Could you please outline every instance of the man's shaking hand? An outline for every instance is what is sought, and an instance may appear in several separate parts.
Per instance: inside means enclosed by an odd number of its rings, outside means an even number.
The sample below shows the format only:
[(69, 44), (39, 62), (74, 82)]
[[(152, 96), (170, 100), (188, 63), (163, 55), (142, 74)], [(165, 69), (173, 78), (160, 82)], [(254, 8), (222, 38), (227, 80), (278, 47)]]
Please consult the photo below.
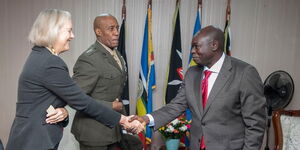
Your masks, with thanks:
[(126, 131), (130, 132), (131, 133), (137, 134), (141, 132), (145, 129), (145, 125), (147, 124), (141, 122), (138, 120), (134, 120), (134, 118), (133, 118), (134, 116), (127, 116), (121, 115), (120, 123)]

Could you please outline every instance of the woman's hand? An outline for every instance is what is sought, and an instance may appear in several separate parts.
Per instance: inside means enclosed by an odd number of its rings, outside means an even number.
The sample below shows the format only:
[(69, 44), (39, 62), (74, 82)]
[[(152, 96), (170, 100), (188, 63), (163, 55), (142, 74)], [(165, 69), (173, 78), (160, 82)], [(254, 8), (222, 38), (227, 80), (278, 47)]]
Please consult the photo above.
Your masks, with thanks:
[(68, 117), (68, 111), (64, 108), (56, 108), (55, 111), (52, 112), (47, 114), (47, 116), (46, 123), (53, 124), (57, 123), (64, 120)]

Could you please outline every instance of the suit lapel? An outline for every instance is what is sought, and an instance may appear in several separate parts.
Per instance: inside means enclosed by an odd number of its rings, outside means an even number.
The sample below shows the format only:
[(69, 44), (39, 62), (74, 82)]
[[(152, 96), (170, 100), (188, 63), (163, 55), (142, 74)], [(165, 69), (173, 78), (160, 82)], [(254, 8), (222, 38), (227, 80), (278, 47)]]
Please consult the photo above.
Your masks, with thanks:
[(194, 77), (193, 78), (195, 79), (191, 80), (193, 83), (193, 87), (194, 91), (191, 93), (193, 93), (196, 104), (195, 106), (197, 106), (199, 111), (198, 112), (199, 117), (203, 112), (202, 99), (201, 88), (200, 90), (201, 85), (201, 81), (202, 77), (203, 67), (197, 67), (196, 73), (194, 73)]
[(231, 70), (230, 72), (231, 66), (231, 62), (230, 57), (226, 56), (224, 62), (217, 78), (213, 86), (209, 95), (208, 100), (206, 106), (204, 110), (204, 112), (203, 116), (204, 116), (210, 107), (213, 102), (220, 91), (225, 85), (231, 75)]

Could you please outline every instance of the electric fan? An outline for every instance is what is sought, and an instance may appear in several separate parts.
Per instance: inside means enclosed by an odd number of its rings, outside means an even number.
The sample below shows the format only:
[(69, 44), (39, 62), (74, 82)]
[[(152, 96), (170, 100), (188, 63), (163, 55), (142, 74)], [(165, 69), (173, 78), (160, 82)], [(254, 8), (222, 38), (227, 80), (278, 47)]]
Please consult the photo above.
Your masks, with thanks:
[(272, 113), (273, 109), (274, 110), (282, 109), (288, 105), (291, 100), (293, 96), (294, 90), (294, 84), (293, 80), (290, 75), (287, 72), (280, 70), (272, 73), (268, 76), (264, 83), (264, 94), (266, 98), (267, 102), (268, 110), (267, 127), (266, 129), (267, 135), (265, 150), (269, 150), (268, 144), (269, 136), (269, 131)]
[(276, 71), (270, 74), (267, 78), (264, 83), (264, 94), (267, 100), (268, 105), (270, 106), (272, 110), (275, 110), (282, 109), (288, 105), (291, 100), (293, 96), (294, 90), (294, 83), (291, 77), (287, 72), (283, 71), (279, 70), (281, 71)]

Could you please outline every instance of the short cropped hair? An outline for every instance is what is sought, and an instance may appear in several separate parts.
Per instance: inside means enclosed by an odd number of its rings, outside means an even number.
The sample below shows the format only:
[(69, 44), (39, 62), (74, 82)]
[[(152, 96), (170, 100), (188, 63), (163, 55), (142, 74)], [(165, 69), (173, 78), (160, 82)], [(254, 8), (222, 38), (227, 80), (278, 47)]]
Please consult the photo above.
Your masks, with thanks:
[(93, 25), (94, 29), (95, 32), (95, 29), (101, 27), (99, 26), (100, 18), (103, 17), (111, 17), (115, 18), (115, 17), (108, 13), (102, 13), (100, 14), (95, 17)]
[(101, 17), (110, 16), (114, 16), (109, 13), (102, 13), (97, 16), (95, 17)]
[(219, 28), (212, 25), (208, 25), (210, 26), (207, 26), (201, 29), (199, 33), (204, 33), (206, 37), (207, 36), (208, 36), (212, 39), (210, 40), (214, 40), (218, 41), (220, 50), (224, 51), (222, 50), (224, 50), (224, 45), (225, 37), (223, 31)]
[(55, 9), (46, 9), (39, 14), (34, 23), (28, 37), (31, 44), (38, 46), (42, 46), (52, 48), (55, 41), (58, 35), (59, 31), (63, 26), (66, 22), (71, 20), (71, 14), (67, 11)]

